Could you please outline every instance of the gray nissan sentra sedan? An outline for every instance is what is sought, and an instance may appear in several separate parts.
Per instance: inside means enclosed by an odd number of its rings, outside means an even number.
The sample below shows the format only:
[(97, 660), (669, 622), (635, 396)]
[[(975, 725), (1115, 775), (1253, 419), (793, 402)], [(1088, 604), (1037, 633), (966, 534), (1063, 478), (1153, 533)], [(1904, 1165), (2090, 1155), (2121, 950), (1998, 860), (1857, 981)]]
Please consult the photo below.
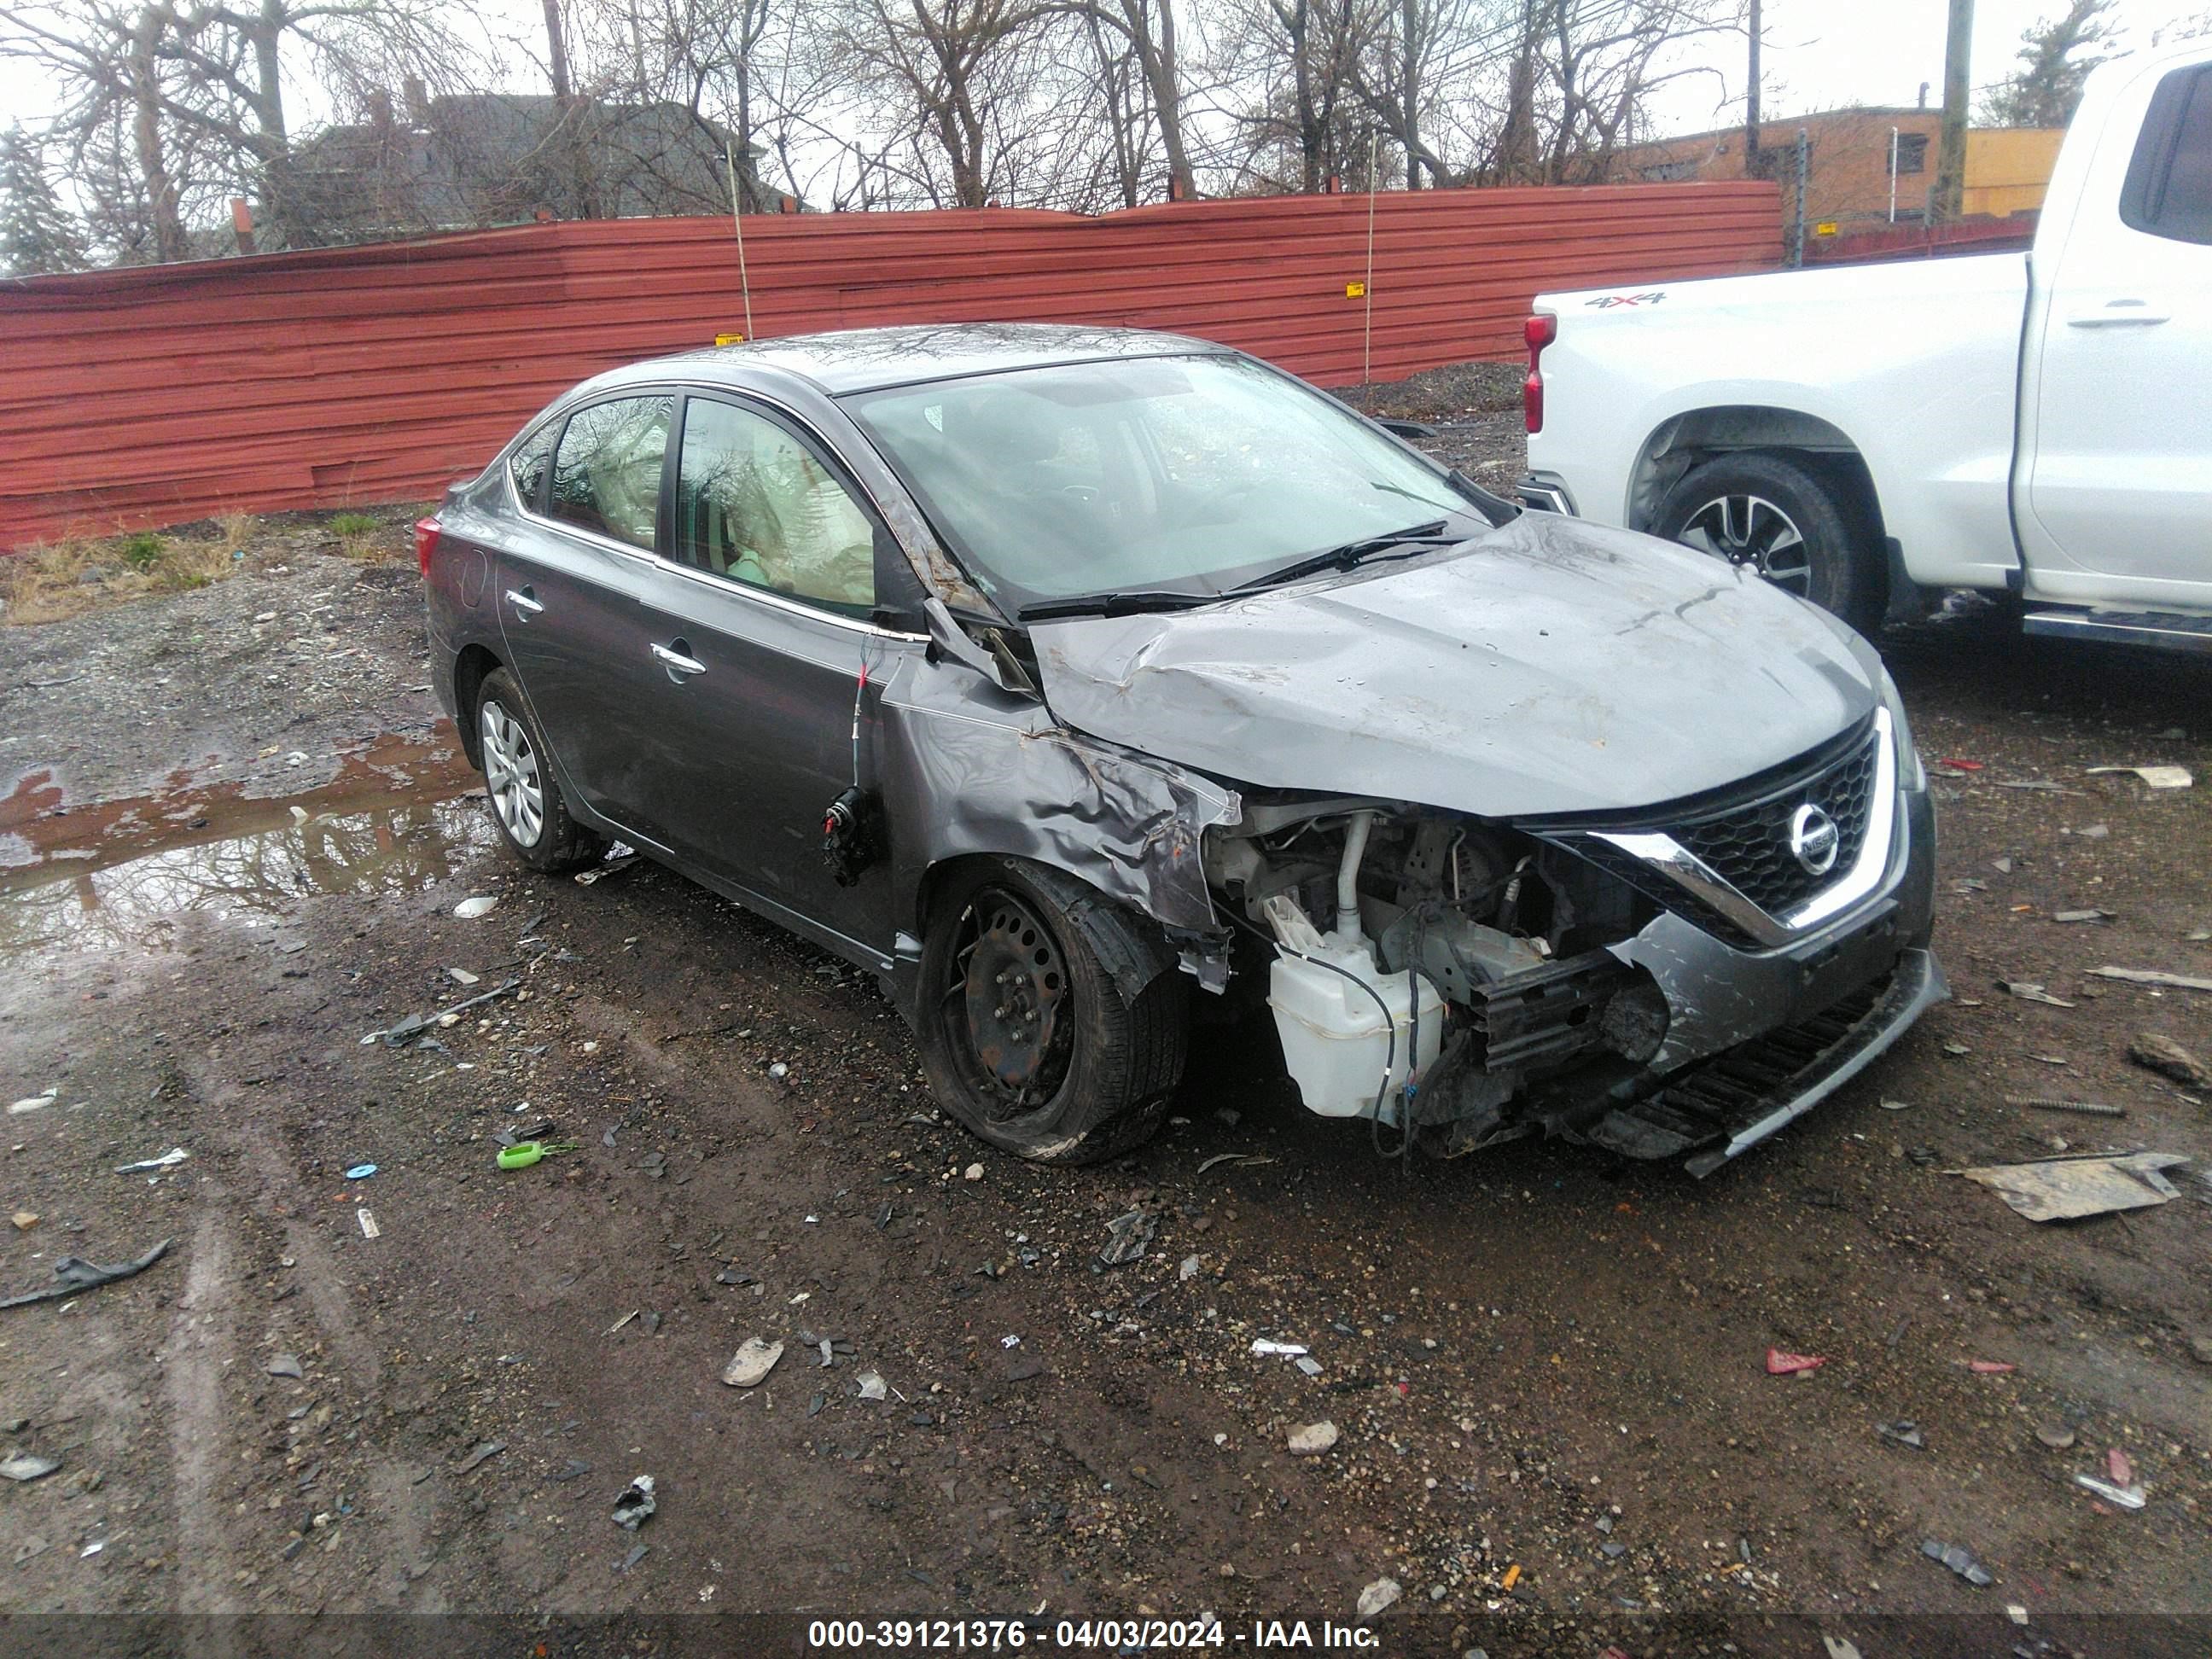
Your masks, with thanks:
[(941, 1103), (983, 1139), (1029, 1158), (1074, 1164), (1115, 1154), (1152, 1133), (1178, 1082), (1200, 998), (1262, 998), (1304, 1105), (1447, 1156), (1540, 1132), (1708, 1171), (1822, 1100), (1947, 993), (1929, 947), (1934, 817), (1899, 694), (1871, 647), (1838, 621), (1710, 554), (1504, 502), (1305, 384), (1238, 353), (1190, 337), (1060, 326), (968, 325), (842, 332), (677, 356), (600, 374), (560, 398), (417, 529), (437, 681), (514, 854), (539, 872), (576, 868), (618, 838), (878, 975), (913, 1028)]

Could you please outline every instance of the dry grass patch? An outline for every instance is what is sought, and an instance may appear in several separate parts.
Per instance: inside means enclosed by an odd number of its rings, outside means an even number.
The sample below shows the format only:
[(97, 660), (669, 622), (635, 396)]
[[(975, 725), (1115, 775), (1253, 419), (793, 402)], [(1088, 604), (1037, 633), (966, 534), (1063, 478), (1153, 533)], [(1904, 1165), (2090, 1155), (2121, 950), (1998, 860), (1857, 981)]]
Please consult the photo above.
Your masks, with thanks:
[(184, 536), (149, 531), (104, 538), (71, 538), (0, 558), (0, 599), (5, 602), (4, 623), (26, 626), (59, 620), (146, 598), (191, 591), (227, 577), (244, 566), (238, 554), (248, 546), (258, 525), (252, 515), (235, 514), (219, 521), (214, 536)]
[(338, 550), (345, 556), (371, 562), (399, 560), (411, 556), (411, 521), (397, 524), (389, 519), (360, 512), (342, 512), (329, 518), (325, 527), (338, 540)]

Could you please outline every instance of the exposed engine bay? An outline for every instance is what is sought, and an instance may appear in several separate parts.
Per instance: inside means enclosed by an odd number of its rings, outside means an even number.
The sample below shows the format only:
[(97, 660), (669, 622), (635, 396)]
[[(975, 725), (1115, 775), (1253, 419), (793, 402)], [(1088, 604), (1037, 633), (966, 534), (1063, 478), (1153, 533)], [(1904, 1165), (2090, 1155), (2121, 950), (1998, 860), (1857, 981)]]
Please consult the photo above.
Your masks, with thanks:
[[(1277, 945), (1268, 995), (1292, 1075), (1310, 1108), (1328, 1115), (1371, 1115), (1401, 1127), (1426, 1150), (1450, 1157), (1546, 1128), (1545, 1108), (1601, 1099), (1658, 1053), (1668, 1030), (1668, 1003), (1650, 975), (1613, 953), (1658, 914), (1656, 902), (1594, 865), (1536, 837), (1446, 813), (1358, 802), (1272, 802), (1248, 798), (1243, 823), (1208, 841), (1207, 878), (1233, 910)], [(1565, 1100), (1547, 1100), (1545, 1086), (1571, 1075)]]

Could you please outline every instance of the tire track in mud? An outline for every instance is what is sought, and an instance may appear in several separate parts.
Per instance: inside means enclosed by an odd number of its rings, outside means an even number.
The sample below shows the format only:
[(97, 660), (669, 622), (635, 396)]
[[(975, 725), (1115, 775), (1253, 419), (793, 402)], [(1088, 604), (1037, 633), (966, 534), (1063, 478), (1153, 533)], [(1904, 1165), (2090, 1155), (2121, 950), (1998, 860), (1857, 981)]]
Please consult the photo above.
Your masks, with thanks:
[[(235, 1358), (231, 1272), (233, 1244), (217, 1209), (202, 1211), (194, 1224), (184, 1291), (179, 1298), (164, 1349), (164, 1388), (167, 1399), (174, 1483), (177, 1610), (188, 1615), (238, 1611), (230, 1598), (240, 1562), (216, 1487), (221, 1471), (235, 1465), (225, 1407), (224, 1374)], [(210, 1655), (234, 1651), (217, 1623), (196, 1623), (196, 1653)]]

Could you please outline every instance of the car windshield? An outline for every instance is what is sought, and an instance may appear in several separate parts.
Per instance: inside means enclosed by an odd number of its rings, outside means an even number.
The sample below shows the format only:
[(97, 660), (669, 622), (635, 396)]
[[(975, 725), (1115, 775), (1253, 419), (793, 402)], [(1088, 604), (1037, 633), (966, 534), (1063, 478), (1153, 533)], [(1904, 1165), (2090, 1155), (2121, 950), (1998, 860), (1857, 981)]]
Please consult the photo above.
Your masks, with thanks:
[(1010, 611), (1060, 598), (1142, 591), (1212, 594), (1323, 550), (1447, 519), (1456, 533), (1472, 537), (1489, 526), (1443, 476), (1311, 388), (1246, 358), (1211, 355), (1137, 358), (1026, 369), (852, 395), (843, 404), (908, 483), (978, 582)]

